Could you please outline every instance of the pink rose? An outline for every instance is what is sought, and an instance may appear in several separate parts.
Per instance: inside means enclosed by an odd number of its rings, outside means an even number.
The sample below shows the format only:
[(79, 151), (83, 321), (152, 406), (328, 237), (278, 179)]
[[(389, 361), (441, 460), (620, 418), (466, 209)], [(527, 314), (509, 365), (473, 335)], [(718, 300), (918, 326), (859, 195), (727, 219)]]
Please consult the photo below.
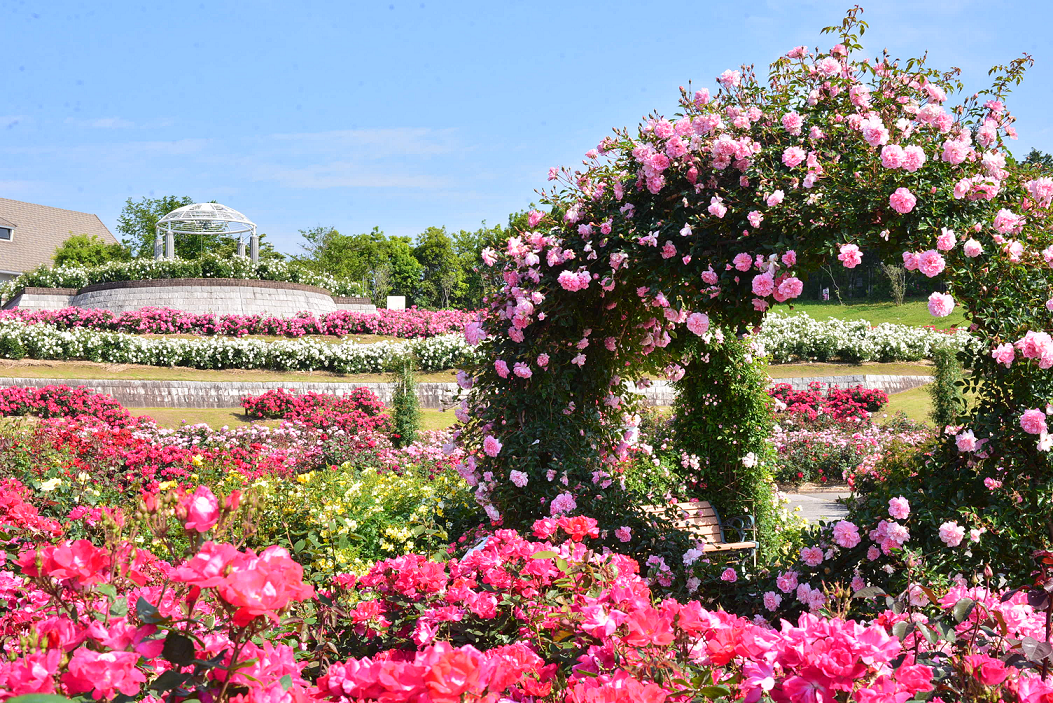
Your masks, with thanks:
[(963, 252), (967, 257), (974, 258), (980, 255), (983, 251), (982, 246), (977, 240), (970, 238), (963, 245)]
[(548, 366), (549, 360), (549, 355), (544, 353), (538, 355), (537, 359), (537, 363), (540, 367), (544, 368)]
[(914, 252), (903, 252), (903, 260), (904, 268), (908, 271), (914, 271), (918, 269), (919, 263), (919, 255)]
[(501, 450), (503, 446), (501, 442), (491, 435), (487, 435), (484, 439), (483, 446), (484, 453), (491, 457), (496, 457)]
[(687, 328), (693, 333), (700, 336), (704, 334), (708, 331), (710, 323), (708, 314), (695, 312), (688, 315), (686, 322)]
[(1039, 435), (1047, 432), (1046, 418), (1046, 414), (1037, 409), (1029, 409), (1024, 412), (1020, 418), (1020, 425), (1023, 430), (1031, 434)]
[(951, 295), (935, 292), (930, 295), (928, 302), (928, 309), (931, 314), (936, 317), (945, 317), (951, 314), (955, 306), (954, 298)]
[(898, 145), (893, 144), (882, 147), (881, 154), (881, 162), (884, 168), (893, 169), (899, 168), (903, 164), (904, 152), (903, 148)]
[(791, 277), (782, 281), (779, 286), (777, 292), (779, 297), (785, 300), (799, 297), (803, 291), (803, 282), (799, 279), (795, 277)]
[(782, 190), (777, 190), (767, 197), (766, 202), (767, 206), (772, 207), (780, 204), (783, 202), (785, 195)]
[(509, 368), (506, 362), (502, 360), (496, 360), (494, 363), (495, 370), (501, 378), (507, 378), (509, 375)]
[(782, 163), (791, 169), (797, 166), (805, 160), (806, 154), (802, 148), (796, 146), (786, 147), (782, 155)]
[(626, 526), (622, 526), (615, 530), (615, 535), (617, 539), (621, 542), (625, 543), (631, 541), (631, 528)]
[(914, 172), (921, 168), (927, 159), (923, 149), (919, 146), (908, 146), (903, 151), (902, 168), (909, 172)]
[(833, 536), (836, 543), (843, 548), (852, 548), (858, 545), (861, 540), (857, 526), (853, 523), (849, 521), (841, 520), (834, 525), (833, 532)]
[(947, 228), (942, 228), (941, 233), (937, 238), (937, 249), (941, 251), (949, 251), (953, 249), (957, 242), (957, 239), (954, 231)]
[(216, 497), (207, 486), (199, 486), (193, 494), (182, 499), (181, 504), (187, 511), (185, 526), (186, 531), (206, 532), (219, 522), (219, 506)]
[(939, 529), (939, 538), (949, 547), (957, 547), (962, 541), (966, 531), (954, 521), (949, 521), (942, 524)]
[(782, 255), (781, 259), (784, 265), (791, 267), (797, 264), (797, 258), (795, 250), (789, 250)]
[(817, 567), (824, 559), (823, 550), (817, 547), (805, 547), (800, 550), (800, 556), (803, 562), (810, 567)]
[(724, 570), (721, 574), (720, 579), (726, 582), (733, 583), (737, 581), (737, 573), (734, 568), (729, 567)]
[(754, 295), (765, 297), (771, 295), (774, 289), (774, 280), (771, 273), (765, 273), (754, 277), (752, 281), (752, 291)]
[(521, 362), (514, 363), (513, 372), (518, 377), (526, 379), (532, 377), (532, 371), (528, 365)]
[(946, 264), (944, 258), (937, 251), (929, 249), (918, 256), (918, 270), (928, 277), (932, 278), (941, 273), (945, 268)]
[(959, 452), (964, 453), (974, 452), (977, 447), (977, 442), (973, 430), (965, 430), (965, 431), (958, 433), (955, 438), (956, 445)]
[[(746, 253), (741, 253), (734, 256), (733, 263), (736, 270), (743, 272), (749, 271), (753, 263), (752, 257)], [(706, 277), (704, 273), (702, 277)], [(712, 283), (716, 283), (715, 279)]]
[(901, 496), (889, 500), (889, 516), (897, 520), (903, 520), (907, 518), (910, 512), (910, 506), (908, 500)]
[(840, 246), (840, 251), (838, 258), (843, 264), (845, 268), (853, 268), (857, 266), (861, 263), (862, 255), (857, 245), (851, 244), (845, 244)]
[(890, 205), (898, 214), (906, 214), (912, 211), (916, 203), (916, 198), (907, 188), (899, 187), (890, 197)]
[(1003, 364), (1009, 369), (1015, 358), (1015, 353), (1013, 345), (1009, 343), (1003, 343), (992, 350), (992, 357), (997, 361), (995, 362)]
[(781, 119), (782, 125), (787, 132), (792, 135), (797, 136), (801, 134), (803, 123), (803, 118), (797, 112), (791, 112), (783, 115)]
[(535, 210), (531, 210), (528, 215), (528, 225), (531, 229), (537, 226), (543, 217), (543, 213), (539, 211)]

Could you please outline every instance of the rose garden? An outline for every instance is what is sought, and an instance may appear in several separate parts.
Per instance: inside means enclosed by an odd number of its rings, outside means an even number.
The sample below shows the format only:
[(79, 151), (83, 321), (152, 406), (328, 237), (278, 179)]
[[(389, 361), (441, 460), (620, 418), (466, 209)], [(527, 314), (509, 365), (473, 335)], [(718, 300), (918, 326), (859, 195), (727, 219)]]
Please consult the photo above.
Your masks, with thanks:
[[(272, 390), (241, 400), (251, 426), (218, 429), (196, 424), (169, 430), (100, 393), (65, 386), (0, 388), (0, 638), (0, 700), (311, 701), (649, 701), (1053, 702), (1053, 435), (1048, 423), (1053, 412), (1053, 178), (1010, 156), (1004, 141), (1016, 138), (1006, 96), (1023, 78), (1027, 57), (992, 71), (993, 86), (977, 92), (921, 60), (858, 56), (864, 25), (852, 10), (822, 50), (794, 47), (759, 78), (750, 66), (723, 72), (712, 87), (682, 87), (676, 115), (653, 114), (635, 131), (616, 131), (586, 153), (581, 169), (552, 169), (539, 206), (506, 241), (481, 253), (487, 296), (480, 311), (333, 312), (281, 319), (148, 309), (119, 313), (77, 309), (0, 312), (0, 357), (190, 368), (364, 373), (458, 371), (457, 425), (417, 432), (398, 398), (387, 407), (365, 388), (345, 395)], [(964, 312), (968, 329), (956, 332), (806, 321), (782, 316), (821, 267), (857, 268), (865, 256), (895, 262), (931, 284), (928, 311), (937, 318)], [(966, 369), (949, 421), (935, 428), (907, 420), (876, 421), (889, 398), (879, 389), (769, 386), (768, 362), (801, 359), (903, 362), (942, 355)], [(845, 518), (805, 525), (788, 513), (776, 483), (844, 481), (851, 490)], [(646, 391), (663, 380), (677, 391), (669, 413), (648, 407)], [(330, 340), (357, 333), (390, 338), (370, 345)]]

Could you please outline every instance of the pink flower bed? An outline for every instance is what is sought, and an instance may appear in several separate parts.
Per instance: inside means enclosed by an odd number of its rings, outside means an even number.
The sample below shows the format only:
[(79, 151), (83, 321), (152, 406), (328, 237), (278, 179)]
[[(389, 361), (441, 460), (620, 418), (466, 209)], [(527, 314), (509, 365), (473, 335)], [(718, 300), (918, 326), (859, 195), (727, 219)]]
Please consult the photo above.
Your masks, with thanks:
[(819, 382), (811, 382), (807, 391), (795, 391), (789, 383), (778, 383), (768, 390), (769, 394), (781, 404), (777, 409), (793, 414), (802, 414), (813, 421), (821, 414), (826, 414), (836, 420), (842, 420), (850, 418), (867, 418), (871, 412), (877, 412), (889, 402), (888, 395), (880, 389), (868, 389), (861, 386), (849, 388), (841, 388), (836, 385), (829, 386), (824, 394), (822, 390), (823, 384)]
[(122, 427), (134, 424), (134, 420), (121, 404), (109, 396), (95, 392), (83, 387), (55, 386), (46, 386), (41, 388), (32, 388), (10, 387), (0, 388), (0, 416), (22, 416), (31, 415), (46, 418), (69, 417), (91, 417), (116, 427)]
[(367, 334), (391, 336), (402, 338), (421, 338), (460, 332), (477, 317), (475, 313), (455, 310), (430, 311), (413, 308), (406, 310), (379, 310), (375, 313), (363, 313), (340, 310), (317, 317), (307, 312), (292, 318), (265, 317), (258, 315), (232, 315), (194, 314), (168, 308), (146, 307), (133, 312), (115, 313), (109, 311), (74, 308), (35, 311), (13, 310), (0, 312), (0, 321), (12, 319), (31, 324), (47, 323), (63, 329), (82, 328), (142, 334), (189, 334), (230, 336), (263, 335), (296, 338), (308, 335), (344, 336), (351, 334)]
[(369, 432), (389, 430), (389, 417), (383, 413), (384, 406), (374, 393), (365, 388), (357, 388), (343, 397), (332, 394), (309, 392), (301, 394), (285, 389), (274, 389), (257, 396), (247, 396), (242, 399), (242, 405), (248, 417), (262, 419), (270, 418), (288, 420), (319, 429), (337, 428), (355, 432), (365, 431)]
[(0, 485), (0, 524), (9, 534), (8, 550), (16, 555), (0, 573), (0, 629), (8, 641), (0, 669), (0, 700), (32, 693), (55, 693), (104, 700), (149, 695), (172, 700), (419, 703), (565, 701), (572, 703), (658, 703), (719, 698), (725, 700), (899, 702), (934, 693), (941, 700), (1049, 701), (1053, 691), (1020, 642), (1046, 637), (1043, 613), (1036, 613), (1023, 592), (1002, 595), (979, 588), (954, 587), (939, 598), (920, 589), (868, 622), (805, 614), (778, 627), (702, 607), (698, 602), (656, 598), (634, 560), (616, 553), (596, 554), (588, 544), (599, 533), (594, 519), (582, 517), (539, 520), (532, 539), (500, 529), (461, 557), (439, 562), (414, 554), (380, 562), (361, 579), (343, 575), (315, 590), (286, 550), (273, 546), (255, 549), (229, 542), (232, 526), (252, 517), (238, 492), (217, 497), (207, 488), (144, 497), (138, 526), (116, 511), (107, 519), (129, 533), (140, 529), (158, 536), (174, 528), (184, 532), (190, 547), (163, 559), (111, 529), (106, 542), (62, 539), (61, 528), (42, 520), (19, 483)]

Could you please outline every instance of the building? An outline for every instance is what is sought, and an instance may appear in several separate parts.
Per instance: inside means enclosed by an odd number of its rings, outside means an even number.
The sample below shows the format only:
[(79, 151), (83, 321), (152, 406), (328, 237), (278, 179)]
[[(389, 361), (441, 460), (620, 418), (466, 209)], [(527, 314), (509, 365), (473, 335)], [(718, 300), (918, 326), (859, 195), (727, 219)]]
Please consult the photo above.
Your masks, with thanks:
[(51, 264), (55, 252), (69, 236), (82, 234), (95, 235), (109, 245), (118, 241), (96, 215), (2, 198), (0, 198), (0, 282), (12, 279), (26, 271), (34, 269), (43, 264)]

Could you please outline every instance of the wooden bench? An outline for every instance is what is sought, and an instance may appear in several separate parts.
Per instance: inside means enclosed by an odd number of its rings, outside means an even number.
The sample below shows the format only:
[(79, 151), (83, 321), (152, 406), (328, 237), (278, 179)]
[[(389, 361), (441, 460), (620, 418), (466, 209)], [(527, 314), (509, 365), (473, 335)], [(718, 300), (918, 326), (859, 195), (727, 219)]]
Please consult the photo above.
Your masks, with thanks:
[[(673, 517), (673, 526), (690, 533), (703, 543), (704, 552), (725, 552), (743, 550), (753, 550), (755, 559), (757, 546), (755, 522), (751, 514), (732, 518), (723, 522), (714, 506), (708, 501), (674, 503), (668, 507), (654, 506), (644, 506), (644, 511), (653, 515), (663, 515)], [(726, 532), (732, 532), (737, 541), (728, 541)], [(750, 535), (753, 539), (745, 539)]]

